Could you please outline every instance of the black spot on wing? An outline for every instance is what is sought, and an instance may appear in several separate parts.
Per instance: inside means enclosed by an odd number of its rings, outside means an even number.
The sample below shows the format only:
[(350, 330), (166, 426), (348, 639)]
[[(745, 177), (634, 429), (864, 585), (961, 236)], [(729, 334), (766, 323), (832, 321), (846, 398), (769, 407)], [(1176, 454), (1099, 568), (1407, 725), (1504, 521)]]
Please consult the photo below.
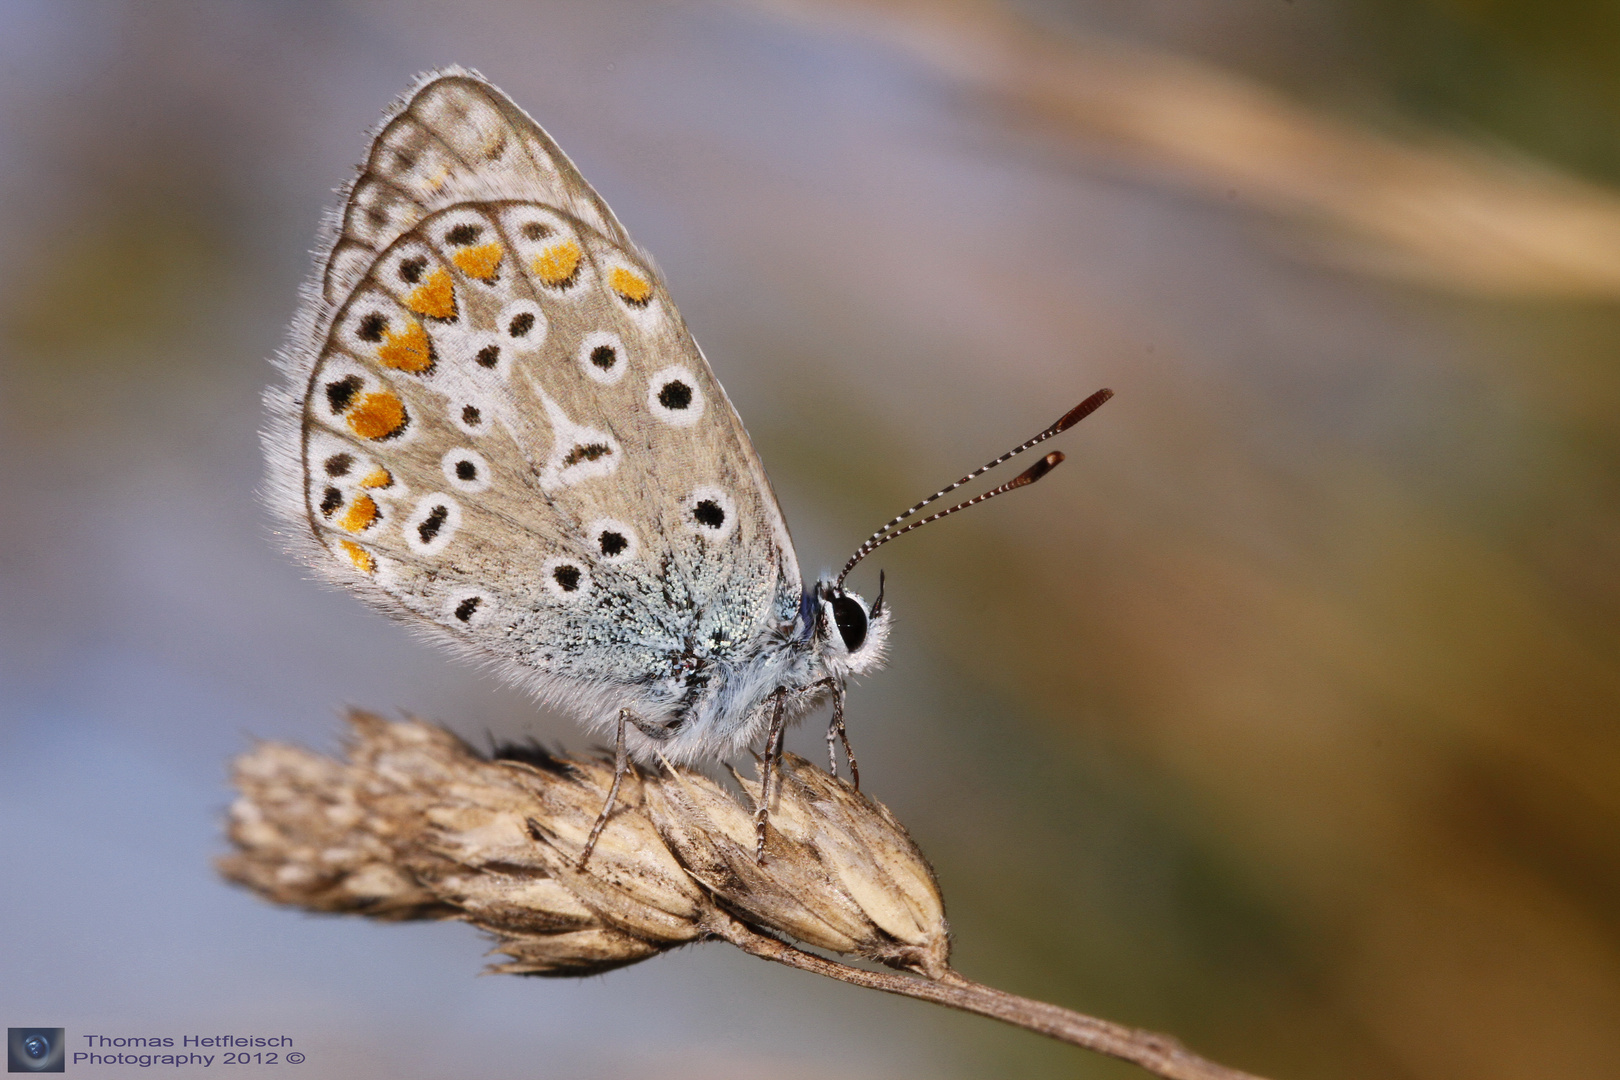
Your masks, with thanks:
[(363, 386), (363, 381), (359, 376), (352, 375), (326, 384), (324, 390), (331, 412), (338, 415), (346, 409)]
[(690, 406), (693, 398), (692, 388), (679, 380), (671, 380), (660, 389), (658, 396), (658, 401), (664, 408), (674, 410), (684, 410)]
[(448, 519), (449, 511), (446, 506), (439, 505), (432, 508), (429, 514), (418, 524), (417, 529), (420, 539), (423, 544), (431, 543)]
[(716, 500), (706, 499), (698, 502), (692, 511), (694, 519), (701, 525), (709, 529), (718, 530), (725, 524), (726, 516), (723, 508)]

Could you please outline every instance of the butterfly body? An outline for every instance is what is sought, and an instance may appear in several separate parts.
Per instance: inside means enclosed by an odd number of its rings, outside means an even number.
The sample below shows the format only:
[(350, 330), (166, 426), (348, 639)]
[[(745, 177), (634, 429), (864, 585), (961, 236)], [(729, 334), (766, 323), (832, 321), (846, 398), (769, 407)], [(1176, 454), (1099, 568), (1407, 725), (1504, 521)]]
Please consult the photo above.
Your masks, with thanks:
[(600, 731), (627, 720), (630, 753), (685, 763), (726, 756), (752, 745), (774, 723), (795, 718), (881, 662), (889, 614), (825, 580), (806, 584), (763, 464), (652, 265), (561, 151), (529, 117), (477, 75), (453, 69), (428, 76), (385, 118), (359, 177), (346, 193), (282, 362), (289, 381), (269, 394), (272, 422), (265, 436), (272, 500), (301, 556), (325, 575), (413, 626), (449, 642)]

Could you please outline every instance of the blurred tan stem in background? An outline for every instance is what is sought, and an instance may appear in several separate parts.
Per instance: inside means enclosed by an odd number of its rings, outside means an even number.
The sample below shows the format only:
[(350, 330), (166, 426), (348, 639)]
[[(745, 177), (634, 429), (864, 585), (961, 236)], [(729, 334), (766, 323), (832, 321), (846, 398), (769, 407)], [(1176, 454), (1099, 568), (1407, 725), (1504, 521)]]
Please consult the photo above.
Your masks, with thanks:
[(1326, 229), (1328, 242), (1317, 255), (1344, 266), (1464, 294), (1510, 297), (1620, 297), (1620, 199), (1606, 189), (1558, 173), (1550, 167), (1438, 138), (1402, 141), (1317, 112), (1237, 73), (1133, 43), (1085, 37), (1036, 25), (994, 0), (758, 0), (768, 10), (852, 26), (922, 57), (949, 78), (989, 96), (1025, 120), (1214, 197), (1228, 197)]

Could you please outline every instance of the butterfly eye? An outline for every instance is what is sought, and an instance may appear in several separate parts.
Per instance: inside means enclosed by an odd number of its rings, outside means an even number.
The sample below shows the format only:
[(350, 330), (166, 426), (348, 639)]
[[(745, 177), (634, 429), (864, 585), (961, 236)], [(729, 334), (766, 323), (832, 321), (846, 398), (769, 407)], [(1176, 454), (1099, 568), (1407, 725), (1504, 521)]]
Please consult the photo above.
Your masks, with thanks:
[(847, 595), (839, 595), (832, 600), (834, 620), (847, 651), (852, 653), (858, 651), (865, 641), (868, 629), (868, 618), (866, 612), (860, 603)]

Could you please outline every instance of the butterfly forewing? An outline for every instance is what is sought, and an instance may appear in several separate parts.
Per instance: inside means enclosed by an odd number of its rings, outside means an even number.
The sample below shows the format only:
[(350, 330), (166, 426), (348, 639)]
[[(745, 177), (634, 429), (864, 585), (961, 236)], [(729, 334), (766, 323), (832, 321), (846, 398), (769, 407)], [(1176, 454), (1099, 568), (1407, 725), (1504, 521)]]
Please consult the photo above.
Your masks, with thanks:
[(328, 570), (383, 606), (442, 628), (470, 647), (513, 660), (546, 679), (570, 679), (594, 686), (679, 682), (682, 660), (699, 648), (715, 657), (775, 630), (796, 611), (801, 583), (781, 515), (746, 433), (651, 267), (636, 253), (616, 219), (540, 129), (487, 83), (457, 73), (426, 82), (386, 123), (346, 205), (320, 288), (329, 303), (315, 314), (313, 357), (300, 409), (304, 511)]

